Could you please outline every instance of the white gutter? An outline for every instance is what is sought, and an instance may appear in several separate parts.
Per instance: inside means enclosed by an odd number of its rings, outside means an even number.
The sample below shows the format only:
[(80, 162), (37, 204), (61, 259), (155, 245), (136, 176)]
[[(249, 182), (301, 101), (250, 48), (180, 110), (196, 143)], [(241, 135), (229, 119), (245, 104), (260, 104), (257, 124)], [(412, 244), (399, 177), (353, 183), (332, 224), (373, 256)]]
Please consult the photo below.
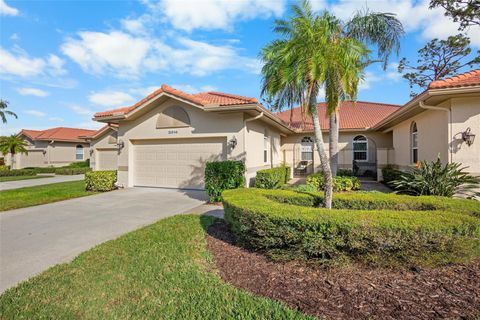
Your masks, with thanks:
[(438, 111), (442, 111), (447, 112), (448, 116), (447, 136), (448, 156), (448, 163), (452, 163), (452, 159), (453, 157), (452, 153), (452, 149), (450, 145), (451, 134), (452, 130), (451, 125), (452, 127), (452, 116), (451, 107), (447, 108), (438, 107), (438, 106), (425, 105), (423, 100), (419, 100), (419, 105), (422, 109)]

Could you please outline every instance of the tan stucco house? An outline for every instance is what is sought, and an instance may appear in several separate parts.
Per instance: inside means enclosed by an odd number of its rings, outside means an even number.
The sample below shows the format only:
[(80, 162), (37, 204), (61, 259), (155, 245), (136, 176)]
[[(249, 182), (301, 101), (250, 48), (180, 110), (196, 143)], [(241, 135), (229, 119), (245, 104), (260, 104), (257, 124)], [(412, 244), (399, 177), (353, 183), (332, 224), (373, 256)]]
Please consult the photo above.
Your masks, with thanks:
[[(74, 162), (86, 160), (90, 158), (90, 148), (89, 143), (85, 141), (85, 137), (89, 137), (97, 132), (92, 130), (73, 128), (58, 127), (45, 130), (32, 130), (24, 129), (19, 132), (18, 136), (22, 137), (27, 143), (28, 154), (16, 154), (13, 163), (13, 168), (18, 169), (28, 167), (64, 166)], [(6, 156), (6, 163), (12, 164), (11, 154)]]
[[(164, 85), (159, 89), (132, 106), (96, 113), (93, 119), (107, 124), (88, 139), (92, 149), (92, 166), (93, 170), (118, 169), (118, 183), (126, 187), (141, 186), (203, 189), (203, 175), (205, 163), (214, 160), (235, 159), (244, 161), (247, 169), (246, 176), (248, 185), (253, 182), (256, 171), (285, 163), (293, 168), (294, 174), (307, 174), (318, 169), (320, 163), (313, 142), (312, 122), (302, 120), (299, 108), (277, 113), (270, 112), (254, 98), (216, 92), (189, 94)], [(351, 168), (354, 160), (362, 173), (371, 173), (381, 179), (381, 169), (389, 164), (404, 170), (422, 159), (433, 160), (440, 156), (443, 162), (460, 162), (473, 174), (480, 174), (480, 141), (473, 138), (480, 133), (480, 69), (445, 80), (432, 82), (428, 89), (403, 106), (369, 102), (344, 102), (340, 108), (340, 168)], [(325, 105), (321, 103), (318, 107), (324, 138), (328, 143), (328, 121), (325, 116)]]

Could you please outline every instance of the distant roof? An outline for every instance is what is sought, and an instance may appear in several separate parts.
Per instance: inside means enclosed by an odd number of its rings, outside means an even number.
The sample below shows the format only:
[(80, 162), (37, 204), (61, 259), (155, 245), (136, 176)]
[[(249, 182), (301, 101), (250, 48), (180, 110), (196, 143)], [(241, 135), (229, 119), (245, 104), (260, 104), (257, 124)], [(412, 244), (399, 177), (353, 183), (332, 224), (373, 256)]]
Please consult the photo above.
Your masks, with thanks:
[(43, 140), (66, 141), (81, 142), (84, 140), (79, 137), (86, 137), (91, 136), (95, 134), (96, 130), (92, 130), (77, 128), (55, 127), (57, 128), (53, 128), (44, 130), (31, 130), (25, 129), (21, 130), (19, 134), (22, 134), (34, 140)]
[(218, 92), (205, 92), (193, 94), (189, 94), (164, 84), (158, 89), (131, 106), (96, 113), (94, 117), (98, 118), (125, 114), (137, 108), (161, 93), (167, 93), (173, 95), (201, 106), (215, 105), (224, 106), (235, 105), (254, 104), (259, 102), (254, 98)]
[(463, 87), (480, 85), (480, 69), (476, 69), (471, 71), (442, 80), (438, 80), (431, 82), (428, 88), (429, 89), (454, 88), (459, 87)]
[[(361, 101), (354, 102), (350, 101), (344, 101), (339, 108), (340, 130), (353, 130), (358, 129), (362, 130), (370, 128), (394, 112), (400, 109), (400, 105), (387, 104)], [(300, 106), (291, 110), (287, 110), (276, 114), (279, 118), (285, 122), (293, 129), (299, 131), (313, 131), (313, 124), (311, 119), (309, 116), (303, 123)], [(329, 119), (326, 115), (326, 103), (319, 103), (317, 108), (319, 113), (320, 125), (322, 130), (329, 130)]]

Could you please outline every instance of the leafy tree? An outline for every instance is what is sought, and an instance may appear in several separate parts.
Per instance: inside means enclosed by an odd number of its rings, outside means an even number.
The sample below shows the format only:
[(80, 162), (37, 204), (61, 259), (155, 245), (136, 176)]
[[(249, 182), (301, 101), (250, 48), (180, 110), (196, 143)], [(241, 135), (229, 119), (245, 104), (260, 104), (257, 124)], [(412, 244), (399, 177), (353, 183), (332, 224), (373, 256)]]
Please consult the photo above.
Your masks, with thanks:
[(329, 139), (329, 149), (332, 173), (334, 176), (337, 175), (338, 163), (338, 142), (340, 121), (339, 116), (339, 109), (341, 101), (350, 100), (356, 100), (358, 88), (358, 83), (362, 76), (364, 68), (375, 62), (382, 62), (384, 70), (388, 63), (390, 54), (394, 51), (398, 54), (400, 49), (400, 40), (404, 33), (403, 27), (401, 23), (393, 14), (385, 13), (369, 12), (368, 10), (363, 12), (357, 12), (351, 20), (347, 21), (342, 21), (335, 18), (331, 21), (336, 25), (332, 28), (337, 31), (328, 37), (330, 47), (339, 41), (355, 40), (367, 45), (371, 45), (377, 48), (377, 60), (370, 56), (354, 68), (350, 66), (346, 69), (342, 69), (342, 63), (338, 64), (336, 62), (345, 58), (336, 53), (328, 58), (329, 62), (327, 66), (325, 81), (324, 85), (326, 94), (325, 98), (327, 106), (327, 113), (329, 116), (330, 130)]
[[(418, 57), (416, 65), (411, 64), (406, 58), (402, 58), (399, 63), (398, 72), (403, 73), (403, 77), (409, 81), (410, 88), (417, 86), (422, 89), (426, 89), (430, 82), (457, 74), (459, 69), (466, 67), (472, 68), (480, 63), (480, 51), (477, 51), (473, 59), (470, 55), (473, 50), (469, 47), (471, 39), (459, 33), (458, 35), (449, 37), (445, 40), (434, 39), (429, 42), (422, 48), (418, 52)], [(410, 95), (414, 96), (416, 95), (413, 91)]]
[(5, 100), (0, 99), (0, 117), (3, 123), (6, 124), (7, 122), (6, 114), (7, 115), (9, 115), (15, 117), (13, 118), (18, 118), (16, 114), (14, 112), (7, 110), (9, 102)]
[(10, 136), (4, 137), (0, 137), (0, 151), (4, 156), (10, 153), (11, 157), (11, 168), (14, 169), (15, 157), (15, 155), (20, 153), (28, 154), (27, 145), (27, 144), (24, 139), (16, 135), (12, 135)]
[[(331, 208), (332, 196), (332, 174), (328, 157), (325, 148), (318, 115), (317, 98), (320, 89), (325, 83), (327, 97), (331, 100), (339, 99), (343, 95), (355, 96), (359, 78), (362, 73), (369, 50), (364, 44), (352, 38), (345, 38), (335, 36), (340, 32), (338, 19), (325, 12), (321, 15), (314, 14), (308, 1), (304, 1), (301, 5), (292, 5), (293, 16), (287, 20), (276, 20), (274, 30), (281, 38), (273, 41), (263, 48), (261, 54), (264, 64), (262, 71), (263, 76), (262, 95), (275, 99), (274, 108), (281, 109), (285, 106), (292, 108), (299, 103), (304, 116), (312, 117), (315, 140), (324, 174), (325, 208)], [(338, 91), (332, 88), (336, 86), (340, 87)]]
[(451, 17), (456, 22), (460, 22), (459, 30), (463, 30), (470, 26), (480, 26), (480, 0), (430, 0), (430, 9), (438, 7), (442, 7), (446, 10), (445, 15)]

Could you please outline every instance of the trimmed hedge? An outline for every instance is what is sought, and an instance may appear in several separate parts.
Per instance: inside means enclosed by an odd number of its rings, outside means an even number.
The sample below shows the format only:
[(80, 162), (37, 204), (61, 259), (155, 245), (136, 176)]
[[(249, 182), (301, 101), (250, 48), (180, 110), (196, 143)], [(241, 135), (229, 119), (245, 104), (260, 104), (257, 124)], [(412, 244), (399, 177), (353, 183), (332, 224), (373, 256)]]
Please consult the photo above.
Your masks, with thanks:
[(10, 166), (4, 165), (0, 165), (0, 171), (6, 171), (10, 170)]
[(334, 194), (332, 210), (314, 207), (323, 201), (323, 195), (319, 193), (312, 194), (283, 190), (240, 189), (224, 191), (225, 218), (240, 244), (256, 250), (264, 251), (273, 258), (290, 259), (296, 258), (332, 262), (359, 261), (383, 265), (402, 263), (440, 264), (458, 261), (480, 255), (480, 203), (473, 200), (402, 196), (372, 192), (363, 192)]
[(86, 190), (89, 191), (103, 192), (108, 191), (115, 189), (115, 183), (117, 180), (117, 171), (111, 170), (113, 171), (90, 171), (85, 173), (85, 180)]
[(15, 169), (13, 170), (0, 170), (0, 176), (4, 177), (7, 176), (35, 176), (37, 172), (35, 170), (31, 169)]
[[(360, 181), (357, 177), (351, 176), (341, 176), (337, 175), (332, 178), (333, 190), (334, 192), (345, 191), (359, 190), (361, 186)], [(324, 188), (324, 177), (322, 173), (315, 173), (307, 176), (306, 183), (307, 185), (311, 185), (315, 187), (317, 191), (322, 191)]]
[(55, 174), (60, 175), (73, 175), (84, 174), (93, 170), (90, 168), (81, 167), (79, 168), (58, 168), (55, 170)]
[(245, 183), (245, 179), (244, 175), (245, 171), (245, 164), (241, 161), (227, 160), (229, 161), (223, 161), (207, 162), (205, 169), (205, 188), (211, 202), (215, 202), (222, 201), (222, 192), (225, 190), (243, 187)]
[(290, 167), (284, 165), (269, 169), (265, 169), (257, 171), (256, 174), (254, 186), (255, 188), (270, 189), (278, 189), (288, 182), (290, 178)]

